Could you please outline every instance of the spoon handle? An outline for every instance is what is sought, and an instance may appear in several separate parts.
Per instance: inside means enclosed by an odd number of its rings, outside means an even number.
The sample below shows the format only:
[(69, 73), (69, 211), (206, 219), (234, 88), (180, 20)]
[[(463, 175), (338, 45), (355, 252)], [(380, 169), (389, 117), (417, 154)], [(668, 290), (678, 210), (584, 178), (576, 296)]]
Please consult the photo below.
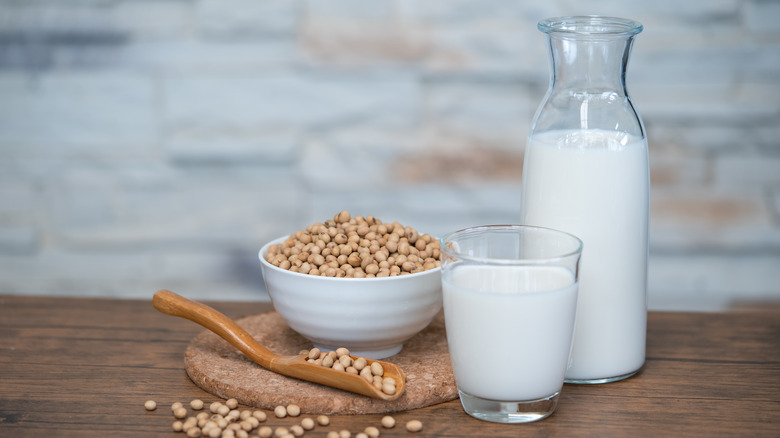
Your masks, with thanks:
[(213, 332), (228, 342), (263, 367), (269, 369), (273, 369), (272, 363), (278, 356), (260, 344), (248, 333), (225, 315), (210, 307), (198, 302), (193, 301), (167, 290), (160, 290), (153, 296), (153, 305), (158, 311), (170, 315), (184, 318), (194, 322)]

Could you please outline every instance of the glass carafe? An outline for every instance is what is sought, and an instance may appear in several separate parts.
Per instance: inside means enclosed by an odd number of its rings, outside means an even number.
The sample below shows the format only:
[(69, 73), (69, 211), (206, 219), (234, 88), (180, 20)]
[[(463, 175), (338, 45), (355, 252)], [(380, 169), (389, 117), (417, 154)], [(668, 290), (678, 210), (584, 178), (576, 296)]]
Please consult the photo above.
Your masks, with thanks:
[(559, 229), (577, 235), (584, 243), (581, 261), (580, 282), (574, 340), (566, 380), (570, 383), (601, 383), (624, 379), (636, 373), (644, 365), (646, 344), (648, 231), (649, 215), (649, 173), (647, 141), (643, 124), (626, 89), (625, 76), (633, 39), (644, 27), (635, 21), (612, 17), (584, 16), (553, 18), (539, 22), (538, 27), (545, 35), (550, 63), (550, 87), (534, 117), (526, 148), (522, 179), (522, 223)]

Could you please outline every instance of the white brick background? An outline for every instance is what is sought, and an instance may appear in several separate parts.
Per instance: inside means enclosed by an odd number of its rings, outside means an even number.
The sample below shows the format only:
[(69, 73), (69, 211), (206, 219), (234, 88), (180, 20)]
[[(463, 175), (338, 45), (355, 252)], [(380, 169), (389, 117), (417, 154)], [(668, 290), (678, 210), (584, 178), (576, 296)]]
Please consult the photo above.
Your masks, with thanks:
[(546, 2), (498, 0), (72, 0), (0, 0), (0, 293), (148, 298), (159, 288), (168, 288), (199, 299), (267, 300), (255, 253), (266, 240), (329, 217), (341, 209), (405, 223), (435, 235), (467, 225), (516, 222), (523, 149), (531, 118), (548, 85), (546, 47), (535, 22), (552, 15), (605, 14), (635, 19), (646, 25), (635, 44), (628, 72), (629, 87), (646, 124), (651, 150), (652, 188), (650, 308), (706, 311), (780, 299), (780, 2), (767, 0), (660, 0), (644, 2), (550, 0)]

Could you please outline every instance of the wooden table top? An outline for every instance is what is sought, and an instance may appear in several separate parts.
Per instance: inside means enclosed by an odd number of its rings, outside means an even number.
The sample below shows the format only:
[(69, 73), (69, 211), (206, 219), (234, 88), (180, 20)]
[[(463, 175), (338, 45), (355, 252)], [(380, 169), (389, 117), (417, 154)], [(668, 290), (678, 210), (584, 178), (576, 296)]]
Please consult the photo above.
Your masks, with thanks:
[[(27, 437), (186, 436), (172, 431), (171, 403), (199, 398), (209, 403), (220, 399), (200, 389), (190, 381), (184, 371), (183, 353), (190, 340), (203, 329), (191, 322), (157, 313), (150, 300), (129, 300), (0, 296), (0, 436)], [(771, 311), (726, 313), (649, 313), (647, 361), (641, 373), (627, 380), (603, 385), (565, 385), (556, 414), (540, 422), (518, 425), (504, 425), (480, 421), (465, 414), (457, 400), (426, 408), (393, 414), (400, 425), (392, 429), (380, 429), (383, 436), (435, 437), (596, 436), (780, 436), (780, 312)], [(326, 431), (346, 429), (355, 434), (368, 426), (379, 426), (381, 415), (331, 416), (331, 425), (306, 432), (306, 436), (326, 436)], [(265, 312), (272, 308), (266, 303), (236, 303), (209, 303), (232, 318)], [(402, 425), (414, 418), (422, 421), (425, 429), (412, 435)], [(276, 419), (269, 411), (268, 425), (288, 427), (301, 419)], [(147, 413), (143, 406), (147, 399), (157, 400), (158, 410)]]

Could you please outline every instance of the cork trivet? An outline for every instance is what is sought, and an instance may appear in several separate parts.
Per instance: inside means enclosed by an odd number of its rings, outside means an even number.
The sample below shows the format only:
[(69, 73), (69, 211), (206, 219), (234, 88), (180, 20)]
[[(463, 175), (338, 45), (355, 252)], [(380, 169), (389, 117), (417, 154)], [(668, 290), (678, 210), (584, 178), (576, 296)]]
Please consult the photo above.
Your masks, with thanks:
[[(201, 333), (193, 339), (186, 350), (184, 359), (186, 371), (193, 382), (206, 391), (223, 399), (234, 398), (244, 405), (271, 410), (278, 405), (297, 404), (305, 414), (370, 414), (394, 412), (424, 407), (455, 399), (458, 395), (448, 353), (443, 314), (439, 313), (428, 327), (406, 342), (401, 352), (384, 360), (399, 365), (408, 378), (404, 395), (393, 401), (384, 401), (280, 375), (262, 368), (219, 337), (208, 331)], [(300, 350), (312, 348), (311, 342), (290, 329), (278, 313), (270, 312), (235, 320), (239, 325), (270, 350), (281, 355), (296, 355)]]

